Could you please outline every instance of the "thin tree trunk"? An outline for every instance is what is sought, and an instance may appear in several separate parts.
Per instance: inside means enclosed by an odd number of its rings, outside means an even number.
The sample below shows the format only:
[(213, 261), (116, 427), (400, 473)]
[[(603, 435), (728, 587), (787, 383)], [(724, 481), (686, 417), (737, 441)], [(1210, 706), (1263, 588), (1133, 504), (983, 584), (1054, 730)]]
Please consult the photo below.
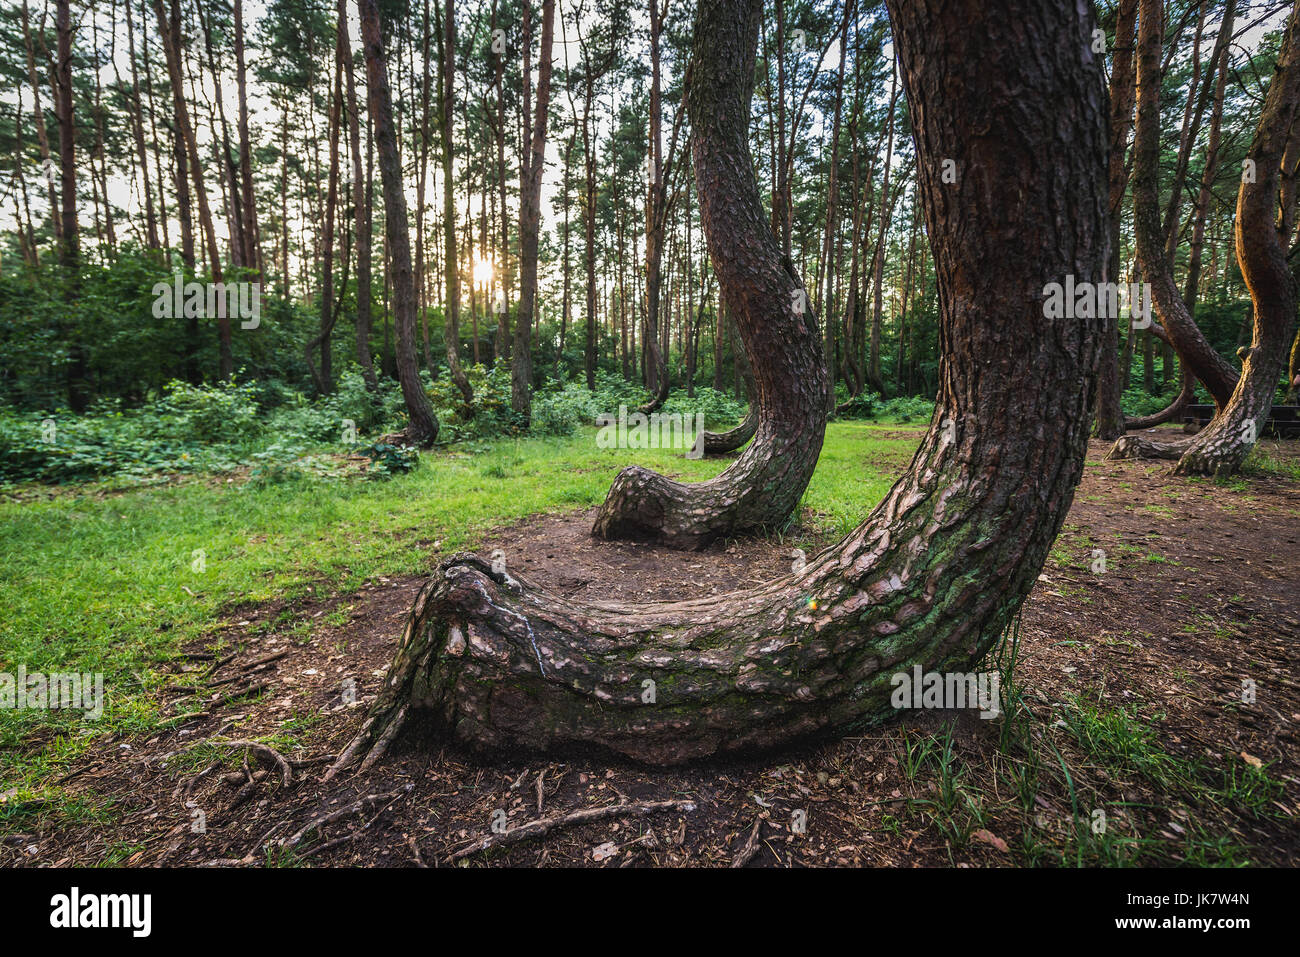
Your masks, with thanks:
[(439, 74), (440, 112), (444, 202), (445, 285), (444, 324), (445, 352), (450, 375), (467, 406), (473, 403), (473, 391), (459, 360), (459, 316), (460, 296), (455, 225), (453, 161), (454, 139), (453, 123), (455, 60), (455, 21), (453, 0), (446, 0), (444, 13), (441, 67)]
[[(77, 219), (74, 96), (72, 81), (72, 44), (73, 29), (69, 0), (57, 0), (56, 11), (57, 58), (55, 70), (56, 92), (55, 104), (59, 135), (62, 234), (59, 246), (59, 261), (64, 273), (66, 294), (70, 309), (76, 305), (80, 288), (80, 239)], [(71, 324), (63, 324), (62, 332), (69, 341), (67, 393), (70, 409), (77, 414), (84, 412), (89, 403), (89, 388), (86, 352), (80, 336)]]
[(866, 378), (872, 389), (883, 396), (886, 392), (880, 370), (880, 344), (882, 324), (882, 294), (883, 272), (886, 253), (885, 246), (891, 219), (892, 207), (890, 196), (891, 166), (893, 152), (897, 89), (897, 74), (898, 66), (896, 58), (893, 65), (893, 80), (891, 84), (886, 155), (883, 176), (881, 200), (881, 215), (873, 265), (873, 310), (870, 337), (870, 348)]
[(371, 299), (371, 255), (370, 215), (361, 145), (361, 124), (355, 85), (353, 55), (347, 23), (346, 0), (338, 0), (339, 42), (343, 50), (345, 97), (352, 165), (352, 198), (355, 220), (356, 246), (356, 353), (367, 391), (377, 392), (378, 386), (370, 345), (370, 336), (372, 320)]
[[(153, 0), (154, 8), (163, 42), (173, 94), (178, 131), (186, 149), (189, 169), (192, 176), (200, 223), (209, 258), (210, 282), (222, 283), (220, 255), (206, 193), (199, 150), (185, 99), (179, 44), (179, 0), (172, 0), (172, 15), (170, 25), (161, 0)], [(220, 309), (217, 318), (219, 353), (219, 377), (224, 380), (234, 375), (230, 318)]]
[(376, 0), (357, 0), (368, 77), (369, 112), (374, 122), (385, 207), (386, 236), (390, 252), (390, 264), (387, 273), (393, 284), (393, 307), (397, 344), (396, 353), (397, 371), (409, 417), (406, 436), (420, 446), (431, 446), (438, 436), (438, 422), (419, 378), (416, 344), (416, 299), (411, 259), (409, 224), (396, 136), (393, 125), (391, 98), (382, 42), (382, 29)]
[[(1120, 0), (1115, 20), (1115, 38), (1109, 96), (1110, 124), (1108, 203), (1110, 250), (1107, 273), (1108, 281), (1118, 283), (1121, 264), (1121, 216), (1128, 175), (1126, 156), (1134, 105), (1135, 86), (1134, 69), (1134, 49), (1138, 4), (1137, 0)], [(1124, 414), (1121, 405), (1119, 315), (1107, 315), (1104, 347), (1101, 359), (1098, 387), (1098, 399), (1093, 433), (1097, 438), (1112, 441), (1121, 437), (1125, 429)]]
[[(527, 419), (531, 411), (532, 375), (531, 337), (537, 293), (538, 249), (540, 228), (541, 194), (551, 85), (554, 0), (543, 0), (535, 116), (528, 124), (521, 181), (520, 238), (521, 288), (512, 359), (512, 408)], [(527, 116), (529, 97), (524, 96), (524, 111)]]

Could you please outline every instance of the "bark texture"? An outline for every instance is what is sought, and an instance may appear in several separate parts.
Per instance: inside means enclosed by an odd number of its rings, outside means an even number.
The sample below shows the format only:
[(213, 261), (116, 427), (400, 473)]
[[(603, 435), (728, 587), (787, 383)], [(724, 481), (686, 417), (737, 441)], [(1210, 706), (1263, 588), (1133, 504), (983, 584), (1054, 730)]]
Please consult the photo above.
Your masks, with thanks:
[(1219, 410), (1209, 425), (1189, 440), (1167, 443), (1136, 436), (1125, 436), (1109, 453), (1108, 458), (1138, 456), (1179, 460), (1173, 472), (1183, 475), (1231, 475), (1242, 465), (1267, 421), (1285, 362), (1296, 315), (1296, 283), (1287, 261), (1286, 237), (1281, 228), (1289, 219), (1278, 211), (1282, 164), (1300, 101), (1300, 1), (1292, 7), (1278, 64), (1268, 90), (1257, 130), (1246, 157), (1256, 171), (1255, 177), (1244, 177), (1239, 189), (1234, 228), (1237, 258), (1253, 304), (1253, 335), (1251, 345), (1239, 352), (1243, 359), (1242, 371), (1226, 402), (1218, 402)]
[(376, 0), (357, 0), (368, 80), (370, 113), (374, 123), (385, 208), (393, 293), (393, 312), (397, 343), (396, 356), (398, 376), (409, 417), (406, 437), (420, 446), (430, 446), (436, 441), (440, 425), (419, 379), (416, 352), (416, 323), (417, 301), (410, 246), (409, 223), (396, 135), (392, 117), (391, 96), (383, 48), (380, 16)]
[(1185, 449), (1174, 472), (1178, 474), (1230, 475), (1239, 468), (1266, 424), (1285, 363), (1297, 312), (1295, 280), (1287, 261), (1287, 237), (1278, 226), (1289, 222), (1289, 213), (1278, 216), (1278, 201), (1283, 157), (1290, 137), (1300, 135), (1293, 125), (1300, 105), (1300, 0), (1292, 8), (1277, 68), (1268, 91), (1256, 135), (1247, 156), (1258, 172), (1252, 181), (1243, 180), (1238, 193), (1234, 231), (1238, 262), (1254, 306), (1253, 339), (1244, 355), (1242, 371), (1229, 402)]
[[(962, 670), (980, 659), (1010, 622), (1035, 581), (1072, 498), (1084, 464), (1103, 328), (1102, 319), (1045, 318), (1042, 288), (1070, 273), (1081, 281), (1101, 281), (1107, 257), (1105, 92), (1100, 61), (1091, 51), (1092, 7), (1063, 1), (1011, 0), (993, 7), (976, 0), (888, 0), (913, 119), (922, 194), (937, 269), (943, 349), (937, 415), (906, 473), (860, 527), (797, 573), (745, 592), (677, 603), (586, 605), (538, 592), (471, 555), (447, 560), (422, 588), (372, 712), (333, 770), (374, 763), (413, 710), (427, 713), (452, 741), (482, 752), (598, 753), (665, 765), (771, 749), (887, 720), (892, 673), (909, 667)], [(749, 85), (762, 0), (708, 0), (697, 15), (697, 53), (736, 96)], [(699, 193), (714, 208), (735, 198), (717, 193), (724, 179), (706, 174)], [(941, 183), (941, 159), (952, 157), (963, 172), (956, 184)], [(748, 155), (736, 144), (725, 165), (748, 172)]]
[(807, 291), (789, 266), (769, 226), (753, 171), (748, 134), (760, 13), (748, 10), (737, 19), (735, 4), (707, 5), (698, 18), (687, 100), (701, 217), (711, 258), (727, 308), (742, 338), (756, 387), (750, 402), (758, 411), (754, 441), (730, 467), (710, 481), (685, 485), (636, 465), (620, 472), (597, 515), (592, 533), (600, 539), (649, 540), (679, 548), (701, 548), (720, 538), (781, 527), (794, 511), (814, 471), (823, 440), (829, 387), (819, 331)]
[[(1137, 0), (1120, 0), (1117, 10), (1110, 87), (1108, 205), (1110, 220), (1110, 256), (1107, 273), (1110, 281), (1119, 283), (1121, 246), (1121, 219), (1123, 200), (1128, 180), (1127, 147), (1133, 112), (1135, 90), (1133, 50), (1138, 8)], [(1125, 418), (1121, 407), (1119, 316), (1107, 316), (1106, 339), (1099, 372), (1098, 398), (1094, 436), (1111, 441), (1120, 438), (1125, 432)]]

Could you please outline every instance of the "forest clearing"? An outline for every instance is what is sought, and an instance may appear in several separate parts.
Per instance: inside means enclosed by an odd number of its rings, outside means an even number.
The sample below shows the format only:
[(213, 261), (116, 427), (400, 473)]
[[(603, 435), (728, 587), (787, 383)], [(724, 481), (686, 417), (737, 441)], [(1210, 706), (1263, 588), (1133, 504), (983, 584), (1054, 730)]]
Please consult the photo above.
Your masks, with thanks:
[[(0, 866), (12, 908), (58, 930), (106, 926), (114, 892), (144, 888), (110, 926), (149, 937), (153, 896), (168, 937), (188, 912), (179, 895), (317, 889), (399, 907), (426, 892), (390, 870), (923, 869), (990, 874), (964, 900), (1085, 901), (1095, 928), (1153, 915), (1174, 929), (1249, 928), (1256, 913), (1240, 870), (1294, 868), (1300, 853), (1300, 0), (647, 0), (10, 0), (0, 10)], [(923, 920), (925, 902), (880, 871), (887, 897)]]

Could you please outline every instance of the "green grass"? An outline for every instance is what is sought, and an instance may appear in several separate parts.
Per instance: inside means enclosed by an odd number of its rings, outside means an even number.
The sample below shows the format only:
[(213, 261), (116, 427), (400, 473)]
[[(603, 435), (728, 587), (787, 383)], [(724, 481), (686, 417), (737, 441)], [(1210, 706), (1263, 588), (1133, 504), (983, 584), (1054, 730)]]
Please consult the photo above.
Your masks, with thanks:
[[(0, 710), (0, 781), (32, 783), (54, 777), (96, 734), (149, 731), (159, 720), (152, 693), (164, 680), (152, 669), (194, 638), (214, 635), (222, 621), (240, 620), (239, 607), (301, 597), (312, 587), (316, 598), (353, 594), (366, 580), (427, 572), (443, 555), (481, 545), (486, 531), (534, 514), (598, 506), (619, 469), (636, 462), (692, 482), (707, 479), (727, 466), (723, 460), (688, 460), (672, 450), (605, 450), (597, 448), (593, 429), (566, 438), (506, 440), (424, 454), (415, 472), (386, 481), (303, 480), (260, 486), (201, 479), (110, 494), (102, 484), (0, 502), (0, 585), (6, 598), (0, 609), (0, 670), (104, 672), (105, 716), (93, 724), (70, 712)], [(818, 468), (803, 501), (829, 530), (848, 531), (861, 520), (905, 467), (920, 432), (886, 438), (887, 425), (831, 423)], [(299, 640), (310, 641), (312, 624), (305, 624)]]

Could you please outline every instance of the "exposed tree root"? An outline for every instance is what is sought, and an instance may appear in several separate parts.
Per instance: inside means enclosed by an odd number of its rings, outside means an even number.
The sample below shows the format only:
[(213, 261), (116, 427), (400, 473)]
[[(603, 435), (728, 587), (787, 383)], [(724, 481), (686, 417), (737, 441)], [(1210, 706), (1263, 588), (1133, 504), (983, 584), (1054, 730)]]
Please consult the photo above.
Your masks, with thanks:
[(667, 800), (647, 803), (629, 803), (593, 808), (586, 808), (563, 815), (533, 821), (497, 834), (492, 834), (452, 853), (445, 861), (450, 864), (494, 848), (516, 844), (526, 840), (543, 836), (561, 828), (623, 817), (640, 817), (663, 810), (694, 811), (697, 804), (690, 800)]
[(745, 867), (757, 854), (761, 846), (760, 839), (763, 819), (760, 815), (755, 821), (747, 840), (733, 859), (731, 867), (736, 869)]
[(1142, 459), (1179, 459), (1191, 443), (1190, 439), (1163, 441), (1140, 435), (1128, 434), (1117, 440), (1106, 456), (1107, 460)]
[(306, 836), (328, 824), (359, 813), (377, 804), (383, 804), (384, 811), (398, 798), (410, 792), (415, 785), (408, 783), (402, 787), (388, 792), (368, 794), (339, 809), (315, 816), (288, 838), (275, 844), (278, 849), (292, 849), (297, 847)]

